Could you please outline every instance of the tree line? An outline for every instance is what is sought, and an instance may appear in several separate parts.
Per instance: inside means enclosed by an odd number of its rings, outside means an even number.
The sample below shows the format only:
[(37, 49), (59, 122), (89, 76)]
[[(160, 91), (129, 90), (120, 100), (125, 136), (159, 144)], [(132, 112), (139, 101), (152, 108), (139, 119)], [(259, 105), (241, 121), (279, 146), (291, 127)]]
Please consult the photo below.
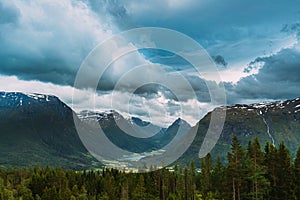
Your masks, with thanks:
[(37, 167), (29, 169), (0, 169), (0, 200), (77, 200), (160, 200), (198, 200), (202, 199), (209, 200), (217, 199), (232, 200), (248, 200), (266, 199), (279, 200), (300, 199), (300, 147), (298, 150), (296, 158), (293, 160), (288, 149), (283, 142), (277, 147), (269, 143), (265, 144), (264, 149), (262, 149), (258, 139), (249, 142), (247, 147), (243, 148), (235, 135), (232, 140), (231, 150), (228, 154), (226, 163), (221, 162), (218, 157), (214, 163), (211, 154), (197, 161), (201, 163), (201, 168), (197, 169), (193, 160), (189, 166), (183, 167), (175, 165), (171, 171), (170, 168), (164, 168), (145, 173), (127, 173), (123, 171), (112, 169), (81, 171), (77, 171), (58, 168), (41, 167)]

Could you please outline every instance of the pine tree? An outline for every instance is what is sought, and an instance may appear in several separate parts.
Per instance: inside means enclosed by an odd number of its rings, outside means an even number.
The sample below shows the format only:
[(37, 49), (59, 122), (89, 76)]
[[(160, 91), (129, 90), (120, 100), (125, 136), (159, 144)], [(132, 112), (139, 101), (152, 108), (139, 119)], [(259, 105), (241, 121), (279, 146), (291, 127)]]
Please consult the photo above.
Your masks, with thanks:
[(190, 194), (191, 198), (190, 196), (191, 199), (195, 199), (196, 191), (196, 168), (194, 160), (192, 160), (190, 164), (189, 175)]
[(290, 152), (285, 146), (283, 142), (281, 142), (278, 149), (274, 145), (266, 144), (265, 149), (265, 164), (267, 168), (267, 176), (270, 182), (270, 187), (271, 187), (269, 195), (269, 199), (275, 200), (288, 199), (296, 199), (294, 194), (295, 190), (295, 186), (293, 172), (292, 168)]
[(217, 198), (218, 199), (222, 199), (222, 198), (224, 191), (224, 179), (225, 181), (224, 172), (224, 167), (220, 158), (221, 157), (217, 157), (217, 159), (215, 165), (213, 166), (212, 177), (212, 181), (213, 187), (212, 187)]
[[(242, 186), (243, 185), (245, 173), (244, 166), (245, 168), (244, 157), (244, 151), (237, 137), (235, 135), (232, 140), (231, 151), (231, 153), (228, 153), (228, 166), (227, 171), (232, 190), (231, 189), (232, 199), (234, 200), (238, 200), (245, 199), (243, 198), (245, 194), (243, 193)], [(244, 175), (244, 176), (242, 176), (240, 175)]]
[(143, 174), (140, 174), (139, 177), (139, 179), (132, 195), (132, 199), (135, 200), (146, 200), (146, 192), (144, 180)]
[(275, 191), (275, 189), (277, 185), (277, 180), (276, 169), (278, 164), (277, 161), (277, 149), (274, 145), (269, 143), (270, 142), (266, 142), (264, 150), (265, 152), (264, 165), (266, 168), (267, 172), (266, 176), (270, 183), (270, 191), (268, 192), (267, 199), (273, 199), (273, 195)]
[(212, 178), (212, 172), (213, 168), (211, 155), (210, 153), (205, 156), (207, 157), (202, 158), (201, 161), (201, 170), (200, 179), (201, 185), (200, 183), (201, 188), (201, 192), (204, 198), (206, 198), (207, 197), (209, 192), (211, 191), (213, 187)]
[(277, 162), (278, 164), (276, 170), (277, 182), (275, 194), (275, 198), (273, 199), (295, 199), (294, 190), (295, 192), (294, 185), (294, 178), (292, 168), (290, 152), (289, 151), (286, 147), (283, 142), (281, 142), (278, 149), (277, 158)]
[(298, 200), (299, 198), (300, 200), (300, 146), (297, 151), (296, 158), (294, 162), (295, 179), (295, 186), (296, 186), (295, 190), (295, 194)]
[(247, 151), (247, 160), (250, 162), (247, 162), (247, 168), (250, 176), (249, 177), (251, 185), (251, 189), (250, 193), (251, 199), (263, 199), (266, 197), (267, 193), (266, 191), (268, 191), (270, 183), (269, 182), (265, 177), (266, 171), (266, 167), (263, 165), (264, 161), (264, 155), (261, 149), (261, 147), (258, 139), (257, 136), (252, 144), (249, 140)]

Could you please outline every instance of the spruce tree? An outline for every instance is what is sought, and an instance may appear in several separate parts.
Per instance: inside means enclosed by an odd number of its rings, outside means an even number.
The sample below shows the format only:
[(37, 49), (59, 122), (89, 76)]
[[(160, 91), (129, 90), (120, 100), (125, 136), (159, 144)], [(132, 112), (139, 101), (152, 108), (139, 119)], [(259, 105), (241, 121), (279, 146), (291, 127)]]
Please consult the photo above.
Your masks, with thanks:
[(200, 176), (201, 188), (201, 192), (204, 198), (206, 198), (207, 197), (209, 192), (211, 191), (213, 187), (211, 186), (213, 185), (212, 180), (212, 172), (213, 168), (211, 155), (210, 153), (205, 156), (207, 157), (202, 158), (201, 161), (201, 172)]
[(243, 198), (245, 195), (243, 190), (244, 178), (245, 174), (244, 151), (237, 137), (238, 136), (234, 136), (232, 140), (231, 151), (231, 153), (228, 153), (228, 163), (227, 172), (229, 180), (229, 183), (231, 183), (231, 195), (233, 200), (240, 200), (245, 198)]
[(217, 159), (215, 165), (213, 166), (212, 177), (213, 190), (217, 198), (218, 199), (222, 199), (222, 198), (224, 191), (224, 179), (225, 181), (224, 172), (224, 167), (220, 158), (221, 157), (217, 157)]
[(288, 199), (296, 199), (294, 194), (295, 190), (295, 186), (293, 172), (292, 168), (290, 152), (286, 147), (283, 142), (281, 142), (278, 149), (273, 145), (267, 143), (265, 147), (265, 164), (267, 168), (267, 177), (270, 182), (270, 191), (267, 199), (277, 200)]
[(294, 167), (295, 181), (295, 186), (296, 186), (295, 190), (295, 194), (297, 198), (298, 199), (300, 200), (300, 146), (297, 151), (296, 158), (294, 163)]
[(250, 185), (250, 195), (251, 199), (255, 199), (256, 200), (261, 199), (265, 199), (267, 195), (270, 184), (268, 180), (265, 176), (267, 172), (266, 167), (262, 164), (264, 164), (264, 155), (261, 149), (260, 143), (257, 137), (256, 137), (253, 143), (249, 142), (248, 144), (247, 153), (247, 167), (249, 175)]
[(289, 151), (286, 147), (283, 142), (281, 142), (278, 149), (277, 158), (277, 166), (276, 170), (277, 182), (275, 194), (275, 198), (280, 199), (287, 199), (285, 200), (291, 199), (295, 199), (294, 190), (295, 192), (294, 183), (294, 178), (292, 168), (290, 152)]

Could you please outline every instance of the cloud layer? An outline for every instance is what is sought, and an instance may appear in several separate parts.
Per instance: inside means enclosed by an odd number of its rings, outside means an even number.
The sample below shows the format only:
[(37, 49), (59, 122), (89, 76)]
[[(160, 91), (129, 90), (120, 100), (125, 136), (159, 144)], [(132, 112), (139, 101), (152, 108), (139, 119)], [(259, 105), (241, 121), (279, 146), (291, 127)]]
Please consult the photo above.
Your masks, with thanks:
[[(292, 98), (299, 97), (300, 79), (300, 41), (299, 2), (295, 0), (284, 2), (277, 0), (271, 2), (265, 1), (245, 1), (231, 0), (224, 2), (213, 0), (154, 0), (149, 3), (143, 0), (124, 0), (102, 1), (82, 0), (40, 1), (2, 0), (0, 4), (0, 90), (48, 93), (56, 95), (70, 105), (73, 89), (83, 95), (73, 100), (75, 110), (93, 108), (93, 98), (97, 99), (96, 108), (105, 110), (111, 108), (111, 91), (115, 89), (115, 106), (122, 114), (131, 113), (145, 119), (151, 117), (155, 123), (162, 125), (170, 122), (181, 115), (190, 122), (194, 123), (210, 110), (217, 106), (218, 102), (211, 103), (210, 92), (219, 91), (223, 82), (226, 86), (228, 104)], [(173, 29), (188, 35), (205, 47), (218, 67), (222, 82), (203, 79), (187, 61), (174, 53), (161, 50), (139, 49), (114, 61), (101, 78), (97, 93), (91, 92), (89, 88), (73, 88), (74, 79), (81, 64), (93, 48), (116, 33), (129, 29), (144, 26), (155, 26)], [(86, 85), (95, 75), (92, 69), (87, 76)], [(161, 84), (150, 84), (140, 87), (140, 83), (151, 82)], [(192, 111), (197, 108), (201, 110), (198, 114)], [(123, 107), (130, 100), (129, 107)], [(144, 64), (144, 68), (134, 68)], [(179, 81), (181, 76), (186, 82)], [(168, 88), (168, 84), (176, 87)], [(214, 91), (208, 91), (209, 86)], [(120, 82), (123, 77), (126, 81)]]
[(260, 66), (258, 73), (245, 77), (240, 80), (235, 84), (228, 84), (227, 87), (228, 95), (231, 99), (232, 102), (235, 102), (252, 99), (252, 100), (265, 99), (271, 99), (275, 100), (282, 99), (289, 99), (299, 97), (300, 77), (300, 49), (298, 45), (288, 49), (284, 49), (279, 52), (278, 53), (268, 57), (259, 57), (250, 64)]
[(75, 74), (82, 61), (92, 48), (98, 43), (111, 36), (114, 28), (106, 24), (104, 14), (102, 18), (97, 15), (84, 3), (80, 1), (63, 0), (54, 2), (45, 0), (47, 1), (1, 1), (0, 4), (1, 17), (0, 22), (0, 42), (1, 46), (0, 53), (0, 73), (7, 75), (16, 75), (20, 78), (26, 80), (32, 80), (32, 79), (64, 85), (72, 85)]

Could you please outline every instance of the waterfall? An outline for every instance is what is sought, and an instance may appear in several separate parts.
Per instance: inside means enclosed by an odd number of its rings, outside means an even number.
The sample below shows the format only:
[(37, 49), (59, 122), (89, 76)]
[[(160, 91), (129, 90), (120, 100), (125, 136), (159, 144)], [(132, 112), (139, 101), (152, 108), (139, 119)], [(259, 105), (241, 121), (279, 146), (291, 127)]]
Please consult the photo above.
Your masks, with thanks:
[(266, 120), (263, 115), (262, 111), (259, 112), (261, 113), (256, 112), (257, 114), (257, 115), (261, 116), (262, 119), (267, 128), (267, 133), (270, 138), (271, 138), (272, 142), (272, 143), (275, 147), (275, 142), (274, 138), (271, 134), (270, 132), (270, 128)]

